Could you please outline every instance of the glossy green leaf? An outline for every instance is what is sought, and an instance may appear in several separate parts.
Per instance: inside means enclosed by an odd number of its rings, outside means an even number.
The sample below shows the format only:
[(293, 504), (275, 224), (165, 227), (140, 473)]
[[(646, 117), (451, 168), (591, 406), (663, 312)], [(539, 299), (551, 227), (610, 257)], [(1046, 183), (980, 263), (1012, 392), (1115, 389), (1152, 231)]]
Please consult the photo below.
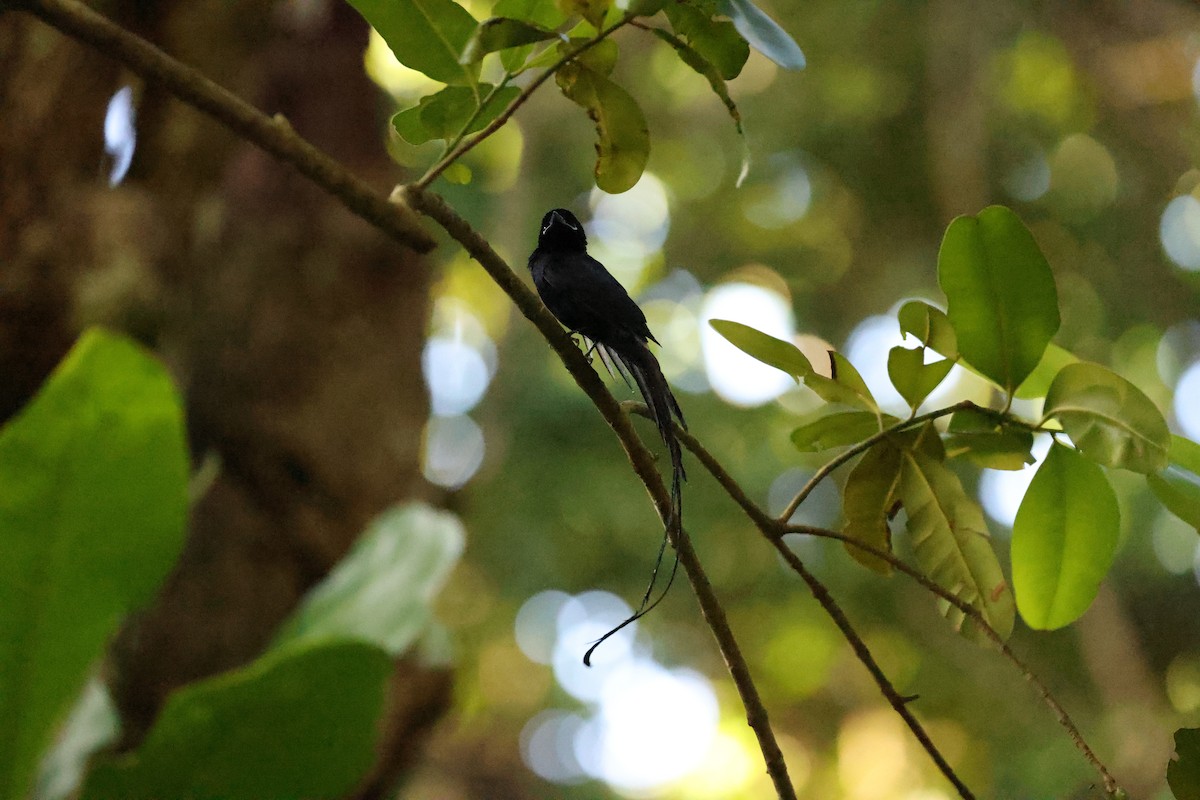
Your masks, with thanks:
[(1166, 775), (1168, 784), (1176, 800), (1200, 800), (1200, 729), (1183, 728), (1176, 731), (1174, 737), (1174, 758), (1168, 762)]
[(689, 3), (673, 2), (666, 4), (664, 10), (674, 32), (681, 37), (714, 68), (723, 80), (732, 80), (739, 75), (748, 58), (750, 50), (749, 45), (729, 20), (717, 20)]
[(1031, 452), (1034, 438), (1030, 430), (1005, 424), (997, 416), (972, 409), (965, 409), (953, 413), (948, 428), (948, 435), (943, 442), (947, 458), (963, 457), (979, 466), (994, 469), (1011, 471), (1020, 470), (1036, 462)]
[(833, 351), (829, 352), (831, 371), (835, 377), (829, 378), (816, 373), (806, 356), (792, 344), (763, 333), (743, 324), (727, 320), (711, 319), (708, 324), (728, 341), (753, 358), (787, 373), (807, 386), (827, 402), (850, 405), (878, 412), (878, 407), (869, 389), (854, 366), (841, 355)]
[[(545, 29), (554, 30), (564, 23), (566, 18), (554, 0), (499, 0), (491, 9), (492, 15), (522, 20)], [(527, 62), (534, 49), (531, 44), (500, 51), (500, 59), (503, 67), (510, 72), (516, 73), (531, 66)], [(557, 52), (555, 48), (547, 48), (546, 53), (553, 55)]]
[(256, 800), (263, 798), (335, 798), (351, 790), (373, 763), (377, 727), (392, 662), (384, 651), (364, 642), (344, 641), (272, 651), (247, 667), (185, 686), (171, 695), (139, 750), (126, 755), (109, 757), (96, 765), (85, 782), (82, 800), (150, 800), (157, 798)]
[(829, 351), (832, 379), (827, 379), (815, 372), (806, 379), (806, 384), (820, 396), (830, 402), (843, 402), (877, 411), (878, 406), (866, 383), (857, 370), (843, 355), (834, 351)]
[(911, 349), (896, 345), (889, 353), (887, 366), (889, 377), (897, 391), (909, 406), (914, 409), (921, 405), (928, 396), (946, 377), (955, 364), (953, 360), (945, 358), (925, 364), (925, 347)]
[(1162, 472), (1147, 475), (1148, 484), (1158, 499), (1168, 510), (1200, 532), (1200, 445), (1180, 436), (1172, 436), (1168, 457), (1169, 464)]
[(910, 334), (916, 338), (925, 346), (947, 359), (956, 359), (958, 355), (957, 338), (949, 319), (943, 311), (923, 301), (913, 300), (904, 304), (898, 313), (898, 320), (902, 334)]
[[(817, 452), (829, 449), (859, 443), (880, 431), (880, 416), (869, 411), (844, 411), (831, 413), (819, 412), (815, 418), (794, 430), (791, 436), (792, 443), (802, 452)], [(886, 424), (893, 418), (887, 418)]]
[(938, 278), (948, 300), (948, 315), (956, 334), (959, 352), (973, 367), (1011, 393), (1038, 365), (1049, 341), (1060, 325), (1056, 289), (1050, 268), (1028, 229), (1013, 212), (1002, 206), (990, 206), (975, 216), (960, 216), (948, 226), (938, 257)]
[(773, 20), (749, 0), (722, 0), (719, 6), (722, 12), (731, 19), (738, 33), (755, 49), (780, 66), (789, 69), (802, 69), (805, 65), (805, 57), (795, 40)]
[(183, 540), (187, 506), (188, 457), (180, 399), (164, 367), (139, 346), (117, 335), (94, 328), (83, 335), (31, 402), (0, 431), (0, 655), (0, 715), (4, 731), (0, 755), (0, 798), (21, 797), (30, 789), (39, 758), (84, 685), (89, 672), (123, 616), (148, 600), (177, 559)]
[(480, 23), (478, 27), (465, 46), (460, 57), (460, 62), (468, 64), (476, 63), (489, 53), (557, 38), (556, 32), (522, 20), (503, 17), (494, 17)]
[(464, 543), (464, 530), (455, 516), (417, 503), (389, 509), (376, 518), (351, 550), (329, 575), (306, 595), (300, 607), (282, 628), (274, 646), (278, 647), (318, 639), (346, 636), (371, 642), (394, 656), (402, 655), (433, 619), (431, 604), (461, 554)]
[(579, 16), (588, 22), (597, 30), (601, 30), (604, 26), (604, 19), (611, 5), (611, 0), (556, 0), (560, 9), (567, 16)]
[[(850, 472), (843, 493), (844, 534), (884, 551), (891, 552), (892, 537), (889, 521), (897, 503), (902, 459), (900, 450), (892, 443), (885, 440), (868, 450)], [(849, 543), (844, 543), (845, 548), (854, 559), (880, 574), (890, 574), (892, 567), (888, 562)]]
[(1055, 442), (1034, 477), (1016, 515), (1012, 536), (1013, 581), (1018, 607), (1023, 618), (1032, 628), (1043, 630), (1057, 629), (1074, 621), (1089, 607), (1112, 563), (1119, 536), (1119, 514), (1116, 497), (1101, 468), (1072, 449)]
[(461, 64), (459, 58), (477, 26), (477, 22), (465, 8), (453, 0), (347, 0), (380, 35), (400, 63), (425, 74), (434, 80), (454, 85), (473, 85), (478, 79), (478, 66)]
[(711, 319), (709, 325), (732, 344), (754, 359), (787, 373), (800, 383), (808, 376), (814, 374), (813, 367), (805, 355), (793, 344), (761, 332), (749, 326), (729, 320)]
[[(617, 62), (619, 54), (619, 48), (616, 42), (610, 38), (593, 45), (579, 53), (575, 61), (590, 70), (606, 77), (611, 75)], [(590, 39), (576, 37), (560, 43), (556, 48), (560, 58), (582, 48)]]
[[(919, 447), (903, 451), (899, 496), (907, 512), (907, 527), (918, 562), (928, 577), (963, 600), (979, 609), (986, 621), (1004, 638), (1012, 632), (1015, 614), (1013, 597), (991, 545), (985, 519), (979, 506), (964, 490), (957, 476), (942, 463)], [(959, 610), (947, 605), (945, 611), (951, 622), (973, 639), (982, 640), (983, 635)], [(937, 442), (936, 433), (931, 431), (920, 437), (925, 443)]]
[(1078, 358), (1065, 349), (1051, 342), (1047, 347), (1043, 356), (1034, 370), (1021, 384), (1014, 393), (1017, 399), (1034, 399), (1044, 397), (1049, 389), (1051, 383), (1060, 370), (1069, 364), (1079, 362)]
[(639, 181), (648, 160), (650, 143), (647, 124), (641, 109), (627, 92), (602, 74), (588, 67), (585, 62), (575, 61), (565, 65), (555, 73), (555, 79), (564, 95), (585, 109), (595, 124), (598, 139), (595, 172), (596, 186), (609, 194), (619, 194), (632, 188)]
[[(392, 117), (392, 126), (402, 138), (411, 144), (418, 145), (436, 139), (451, 139), (462, 133), (470, 134), (481, 130), (494, 120), (521, 92), (518, 87), (504, 87), (491, 96), (483, 110), (472, 120), (478, 106), (475, 94), (469, 87), (449, 86), (434, 94), (421, 98), (418, 105), (399, 112)], [(478, 88), (486, 97), (493, 87), (488, 84), (480, 84)], [(463, 131), (469, 120), (471, 124)]]
[(711, 88), (724, 105), (733, 121), (738, 134), (744, 136), (740, 113), (730, 95), (724, 79), (715, 66), (696, 50), (677, 37), (659, 28), (654, 28), (653, 33), (672, 47), (683, 62), (707, 80)]
[(1086, 362), (1077, 362), (1064, 367), (1055, 378), (1048, 391), (1043, 410), (1044, 418), (1057, 420), (1079, 450), (1085, 455), (1100, 464), (1145, 473), (1158, 472), (1167, 466), (1171, 438), (1165, 419), (1151, 400), (1130, 382), (1102, 366)]

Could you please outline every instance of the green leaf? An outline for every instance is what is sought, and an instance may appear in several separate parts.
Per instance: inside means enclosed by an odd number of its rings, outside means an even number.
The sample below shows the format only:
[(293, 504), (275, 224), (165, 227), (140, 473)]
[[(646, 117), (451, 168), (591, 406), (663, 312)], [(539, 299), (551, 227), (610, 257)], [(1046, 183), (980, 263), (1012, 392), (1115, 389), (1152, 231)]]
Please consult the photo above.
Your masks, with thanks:
[(1036, 462), (1031, 452), (1034, 438), (1031, 430), (1004, 424), (1004, 419), (972, 409), (965, 409), (953, 413), (948, 428), (949, 436), (943, 441), (947, 458), (964, 457), (976, 465), (992, 469), (1016, 471)]
[(1176, 731), (1174, 737), (1174, 749), (1176, 757), (1169, 761), (1167, 767), (1167, 782), (1176, 800), (1200, 800), (1200, 729), (1183, 728)]
[(725, 80), (732, 80), (739, 75), (748, 58), (750, 49), (748, 44), (730, 21), (716, 20), (689, 4), (682, 2), (672, 2), (665, 5), (665, 13), (675, 33), (686, 40), (688, 44), (708, 62), (713, 65), (720, 76)]
[(84, 786), (83, 800), (135, 800), (157, 798), (256, 800), (260, 798), (337, 798), (352, 789), (372, 764), (386, 682), (392, 670), (391, 660), (383, 650), (363, 642), (343, 641), (270, 652), (245, 668), (187, 685), (170, 695), (157, 721), (137, 752), (108, 758), (95, 765)]
[(1147, 475), (1147, 482), (1157, 498), (1168, 510), (1200, 532), (1200, 445), (1182, 437), (1172, 435), (1169, 453), (1169, 464), (1161, 473)]
[(1014, 396), (1018, 399), (1033, 399), (1045, 397), (1050, 385), (1055, 377), (1062, 368), (1069, 364), (1079, 362), (1078, 358), (1065, 349), (1051, 342), (1047, 347), (1043, 356), (1034, 370), (1021, 384), (1015, 391)]
[[(554, 0), (499, 0), (492, 8), (492, 15), (518, 19), (549, 30), (557, 29), (567, 19)], [(530, 44), (501, 51), (500, 58), (503, 67), (513, 74), (531, 66), (526, 63), (534, 49)], [(556, 52), (556, 48), (548, 48), (546, 52), (552, 54)]]
[(1159, 472), (1167, 466), (1170, 434), (1162, 414), (1150, 399), (1130, 382), (1102, 366), (1086, 362), (1077, 362), (1064, 367), (1055, 378), (1048, 391), (1043, 410), (1044, 418), (1057, 420), (1079, 450), (1085, 455), (1100, 464), (1145, 473)]
[(276, 640), (275, 647), (331, 637), (351, 637), (371, 642), (394, 656), (404, 653), (433, 620), (431, 604), (462, 552), (465, 536), (456, 516), (416, 503), (392, 508), (378, 516), (348, 554), (327, 577), (306, 595), (301, 605), (282, 628)]
[(1014, 589), (1020, 614), (1033, 629), (1053, 630), (1073, 622), (1089, 607), (1112, 563), (1119, 536), (1119, 514), (1116, 497), (1101, 468), (1068, 447), (1055, 443), (1033, 478), (1017, 513), (1013, 528), (1011, 547)]
[(788, 33), (749, 0), (722, 0), (720, 7), (722, 13), (731, 18), (736, 29), (752, 47), (780, 66), (789, 69), (802, 69), (805, 65), (805, 57), (800, 48)]
[(382, 37), (400, 63), (425, 74), (431, 79), (453, 85), (474, 86), (478, 77), (478, 65), (461, 64), (459, 58), (477, 27), (477, 22), (465, 8), (452, 0), (348, 0), (351, 4)]
[(1013, 212), (1002, 206), (990, 206), (975, 216), (960, 216), (948, 226), (938, 257), (938, 280), (948, 299), (948, 316), (954, 328), (960, 353), (973, 367), (1011, 393), (1035, 369), (1060, 322), (1055, 284), (1050, 268), (1028, 229)]
[(761, 332), (749, 326), (729, 320), (711, 319), (709, 325), (737, 348), (753, 358), (786, 373), (801, 382), (814, 373), (813, 367), (807, 357), (793, 344)]
[(481, 22), (466, 44), (460, 58), (460, 63), (471, 64), (481, 61), (485, 55), (494, 52), (556, 38), (558, 33), (521, 20), (502, 17), (495, 17)]
[(585, 109), (595, 124), (598, 138), (595, 177), (598, 188), (611, 194), (619, 194), (632, 188), (639, 180), (646, 166), (650, 146), (648, 128), (644, 115), (632, 97), (622, 88), (580, 61), (574, 61), (563, 66), (554, 76), (564, 95)]
[(22, 797), (30, 788), (39, 758), (85, 683), (90, 670), (122, 617), (148, 600), (176, 560), (182, 546), (187, 506), (188, 455), (180, 400), (164, 367), (141, 347), (117, 335), (94, 328), (83, 335), (32, 401), (0, 431), (0, 634), (0, 712), (5, 738), (0, 750), (0, 797)]
[(617, 5), (618, 9), (632, 16), (653, 16), (663, 9), (668, 2), (673, 2), (673, 0), (618, 0)]
[(922, 301), (914, 300), (904, 304), (898, 313), (898, 320), (902, 334), (911, 334), (925, 346), (947, 359), (957, 359), (958, 355), (957, 339), (952, 325), (943, 311)]
[(659, 28), (653, 28), (653, 33), (672, 47), (683, 62), (707, 80), (713, 91), (725, 106), (740, 136), (744, 136), (740, 114), (728, 91), (725, 81), (715, 66), (696, 50), (677, 37)]
[(558, 44), (557, 49), (560, 58), (576, 52), (582, 50), (576, 57), (575, 62), (605, 77), (611, 76), (617, 62), (619, 54), (619, 48), (616, 42), (610, 38), (602, 41), (583, 50), (581, 48), (591, 40), (585, 38), (576, 37)]
[(913, 349), (897, 346), (890, 350), (887, 364), (889, 376), (895, 388), (912, 409), (916, 409), (946, 377), (955, 364), (953, 360), (946, 358), (927, 364), (924, 359), (926, 348), (922, 347)]
[[(467, 87), (449, 86), (434, 94), (423, 97), (416, 106), (400, 111), (392, 117), (392, 124), (397, 133), (410, 144), (418, 145), (437, 139), (451, 139), (462, 133), (469, 134), (481, 130), (494, 120), (521, 92), (518, 87), (504, 87), (491, 96), (484, 108), (464, 131), (464, 127), (475, 113), (478, 102), (474, 92)], [(485, 82), (478, 87), (485, 97), (494, 88)]]
[[(801, 452), (816, 452), (857, 443), (866, 439), (880, 431), (880, 416), (869, 411), (844, 411), (831, 413), (819, 412), (815, 419), (795, 429), (791, 435), (792, 442)], [(887, 417), (885, 424), (895, 419)]]
[[(1013, 597), (989, 541), (990, 537), (982, 511), (978, 505), (964, 490), (957, 476), (924, 449), (915, 447), (904, 450), (899, 495), (907, 512), (907, 526), (918, 561), (929, 578), (979, 610), (989, 625), (1005, 638), (1011, 633), (1015, 614)], [(947, 605), (944, 612), (952, 622), (971, 638), (982, 641), (983, 635), (959, 610)], [(936, 443), (936, 432), (927, 426), (918, 442)]]
[(604, 20), (611, 4), (609, 0), (557, 0), (558, 8), (567, 16), (579, 16), (588, 22), (598, 31), (604, 27)]
[[(885, 440), (869, 449), (850, 472), (843, 493), (844, 534), (888, 552), (892, 551), (892, 537), (888, 518), (895, 512), (901, 471), (901, 452), (894, 444)], [(891, 573), (891, 564), (848, 543), (843, 544), (853, 558), (876, 572), (887, 575)]]
[(783, 371), (807, 386), (827, 402), (842, 403), (878, 412), (878, 406), (862, 378), (850, 362), (834, 351), (829, 351), (831, 369), (835, 377), (828, 378), (815, 372), (807, 357), (794, 345), (761, 332), (749, 326), (728, 320), (711, 319), (709, 325), (735, 346), (757, 360)]
[(842, 355), (835, 351), (828, 351), (833, 379), (827, 379), (815, 372), (806, 379), (806, 383), (820, 396), (830, 402), (846, 402), (878, 412), (878, 406), (867, 385), (855, 367)]

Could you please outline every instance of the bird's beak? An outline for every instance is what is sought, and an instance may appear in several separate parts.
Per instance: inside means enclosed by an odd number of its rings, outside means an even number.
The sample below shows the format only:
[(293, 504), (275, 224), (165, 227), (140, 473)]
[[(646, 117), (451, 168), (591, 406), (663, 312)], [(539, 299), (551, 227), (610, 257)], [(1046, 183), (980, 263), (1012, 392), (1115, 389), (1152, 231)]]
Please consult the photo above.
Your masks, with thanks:
[(578, 226), (570, 222), (564, 217), (556, 212), (554, 212), (550, 222), (550, 226), (557, 222), (573, 230), (578, 230)]

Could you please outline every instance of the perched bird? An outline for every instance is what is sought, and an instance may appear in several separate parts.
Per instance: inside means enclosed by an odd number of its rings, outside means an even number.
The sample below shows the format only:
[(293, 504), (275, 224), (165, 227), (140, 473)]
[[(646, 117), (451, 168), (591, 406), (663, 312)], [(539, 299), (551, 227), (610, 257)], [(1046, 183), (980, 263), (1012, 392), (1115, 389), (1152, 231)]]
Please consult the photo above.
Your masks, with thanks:
[(587, 239), (580, 221), (567, 209), (552, 209), (543, 217), (537, 246), (529, 258), (528, 264), (536, 288), (544, 304), (567, 329), (581, 335), (617, 366), (623, 377), (631, 375), (639, 389), (671, 458), (672, 469), (670, 525), (681, 525), (681, 484), (686, 479), (680, 448), (672, 423), (672, 414), (686, 430), (684, 417), (655, 357), (648, 347), (649, 340), (659, 344), (648, 327), (644, 313), (603, 265), (587, 253)]

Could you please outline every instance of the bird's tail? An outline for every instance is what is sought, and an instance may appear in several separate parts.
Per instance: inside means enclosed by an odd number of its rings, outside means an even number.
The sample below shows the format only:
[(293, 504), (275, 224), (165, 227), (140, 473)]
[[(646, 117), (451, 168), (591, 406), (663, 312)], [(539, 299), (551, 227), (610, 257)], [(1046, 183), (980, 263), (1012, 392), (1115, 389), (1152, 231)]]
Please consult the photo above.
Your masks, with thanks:
[(686, 430), (687, 426), (682, 412), (655, 357), (643, 341), (634, 340), (615, 347), (610, 345), (608, 349), (619, 368), (623, 367), (633, 378), (648, 408), (671, 458), (672, 470), (671, 494), (672, 514), (669, 524), (682, 525), (681, 493), (686, 474), (682, 460), (681, 446), (675, 434), (672, 417), (677, 418), (681, 426)]

